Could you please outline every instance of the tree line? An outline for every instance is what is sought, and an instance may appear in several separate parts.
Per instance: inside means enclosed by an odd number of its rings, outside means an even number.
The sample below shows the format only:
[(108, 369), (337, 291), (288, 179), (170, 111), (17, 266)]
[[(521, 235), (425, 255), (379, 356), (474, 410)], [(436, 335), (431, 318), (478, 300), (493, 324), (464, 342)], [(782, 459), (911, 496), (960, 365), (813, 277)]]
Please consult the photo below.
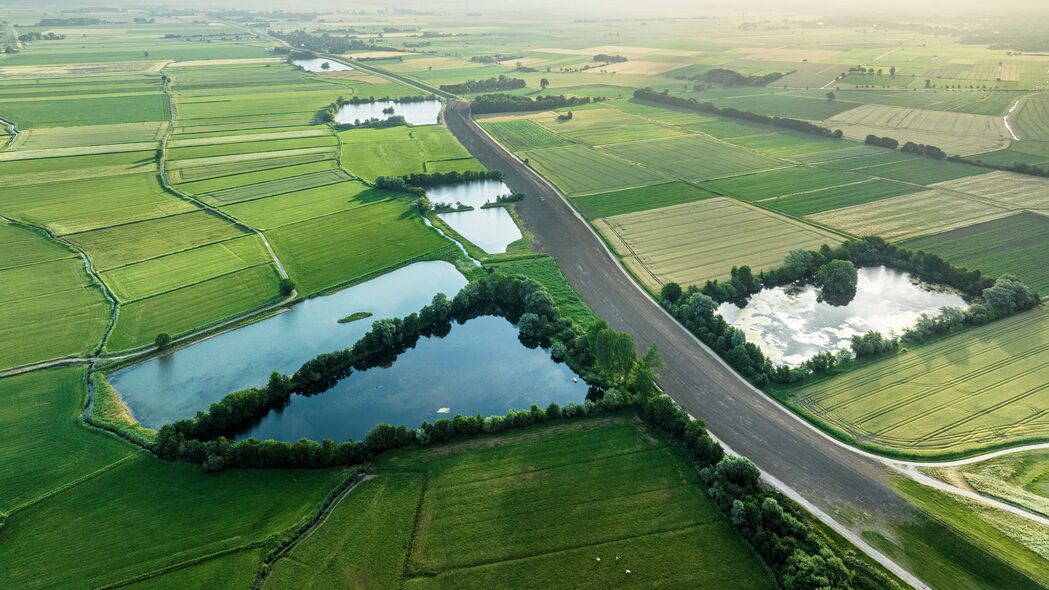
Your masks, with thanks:
[(747, 86), (762, 87), (766, 86), (784, 77), (784, 73), (774, 72), (763, 75), (744, 75), (730, 69), (718, 68), (714, 68), (692, 79), (701, 79), (706, 82), (729, 87)]
[(614, 55), (602, 53), (594, 56), (592, 61), (597, 62), (602, 62), (607, 64), (614, 63), (623, 63), (628, 61), (627, 57), (617, 54)]
[[(861, 240), (848, 240), (836, 248), (825, 244), (818, 250), (796, 250), (789, 253), (782, 266), (755, 276), (748, 266), (734, 267), (727, 282), (709, 281), (701, 288), (693, 285), (685, 289), (675, 283), (665, 284), (660, 293), (661, 305), (687, 329), (716, 352), (733, 368), (762, 389), (773, 383), (797, 383), (816, 373), (824, 373), (849, 360), (851, 355), (818, 354), (799, 367), (773, 364), (756, 345), (747, 341), (742, 331), (728, 324), (716, 311), (719, 305), (726, 302), (744, 306), (749, 297), (764, 288), (818, 282), (819, 271), (840, 260), (855, 266), (884, 266), (906, 272), (926, 282), (948, 285), (976, 300), (965, 311), (948, 308), (935, 317), (924, 317), (902, 335), (904, 340), (920, 343), (933, 336), (952, 332), (967, 326), (981, 325), (1035, 307), (1041, 301), (1038, 295), (1012, 275), (1004, 275), (995, 280), (973, 271), (951, 265), (935, 254), (909, 250), (876, 237), (868, 237)], [(852, 348), (858, 358), (895, 349), (899, 341), (874, 333), (853, 340)]]
[(934, 145), (920, 144), (909, 141), (901, 146), (898, 140), (890, 137), (879, 137), (872, 134), (865, 138), (866, 144), (900, 151), (928, 157), (939, 160), (943, 160), (997, 170), (1042, 177), (1049, 177), (1049, 169), (1043, 168), (1039, 166), (1017, 161), (1007, 165), (989, 163), (982, 160), (969, 158), (959, 155), (948, 155), (940, 148)]
[(540, 96), (532, 97), (503, 94), (483, 94), (471, 100), (471, 111), (476, 114), (503, 112), (511, 112), (545, 110), (551, 110), (564, 107), (574, 107), (604, 100), (603, 98), (577, 97), (567, 97), (563, 95)]
[(336, 36), (326, 32), (318, 35), (308, 33), (304, 30), (298, 30), (289, 32), (268, 30), (268, 34), (288, 43), (292, 47), (300, 48), (322, 53), (335, 54), (347, 53), (353, 51), (399, 51), (396, 47), (377, 45), (350, 35)]
[(739, 119), (839, 139), (843, 136), (843, 132), (839, 130), (833, 130), (804, 120), (778, 117), (772, 117), (730, 107), (720, 108), (709, 102), (700, 102), (693, 98), (686, 98), (670, 95), (666, 90), (658, 92), (650, 88), (645, 88), (634, 91), (634, 98), (677, 107), (699, 112)]
[(481, 80), (470, 80), (456, 84), (441, 85), (440, 89), (447, 92), (455, 94), (462, 94), (511, 90), (526, 88), (526, 81), (522, 79), (509, 77), (501, 74), (499, 76)]
[[(374, 187), (383, 189), (414, 194), (424, 198), (426, 188), (442, 185), (484, 180), (495, 180), (502, 181), (503, 173), (498, 170), (486, 170), (484, 171), (455, 171), (431, 173), (416, 173), (400, 176), (378, 176), (374, 183)], [(424, 209), (428, 210), (428, 201), (420, 205), (427, 205)]]

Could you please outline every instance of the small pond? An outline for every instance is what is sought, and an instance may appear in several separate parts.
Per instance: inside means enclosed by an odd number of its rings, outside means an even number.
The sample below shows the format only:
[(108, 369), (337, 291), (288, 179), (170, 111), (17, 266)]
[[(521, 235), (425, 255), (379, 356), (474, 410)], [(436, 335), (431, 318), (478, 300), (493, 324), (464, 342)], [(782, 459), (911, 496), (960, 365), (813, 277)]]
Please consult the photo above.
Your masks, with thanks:
[[(394, 115), (403, 116), (409, 125), (425, 125), (437, 123), (441, 107), (441, 102), (437, 100), (430, 100), (415, 102), (397, 102), (385, 100), (368, 103), (344, 104), (334, 116), (337, 123), (351, 124), (358, 120), (363, 121), (374, 118), (379, 119), (386, 119)], [(390, 107), (394, 109), (393, 114), (383, 113), (383, 110)]]
[[(324, 58), (314, 58), (312, 59), (303, 59), (293, 60), (294, 65), (302, 67), (308, 72), (325, 73), (354, 70), (353, 68), (345, 64)], [(329, 64), (327, 68), (323, 67), (325, 63)]]
[(304, 437), (319, 441), (328, 438), (338, 441), (349, 439), (359, 440), (377, 424), (387, 423), (415, 428), (425, 420), (432, 421), (457, 415), (502, 415), (511, 409), (527, 409), (534, 403), (545, 409), (551, 403), (584, 402), (589, 387), (565, 365), (555, 363), (544, 348), (528, 348), (519, 340), (517, 328), (506, 318), (488, 315), (453, 324), (447, 335), (420, 338), (415, 347), (400, 354), (390, 366), (355, 371), (324, 393), (310, 396), (293, 395), (288, 407), (270, 412), (257, 424), (237, 437), (294, 441)]
[(504, 253), (509, 244), (522, 238), (522, 233), (508, 211), (502, 207), (480, 209), (487, 202), (495, 202), (498, 196), (509, 194), (511, 190), (502, 182), (493, 180), (482, 180), (434, 187), (427, 190), (427, 195), (431, 203), (447, 203), (453, 206), (457, 203), (473, 206), (475, 210), (438, 214), (440, 218), (462, 236), (486, 252), (491, 254)]
[(921, 314), (937, 315), (942, 307), (968, 307), (961, 296), (953, 292), (932, 289), (915, 281), (909, 274), (884, 267), (858, 268), (857, 296), (846, 306), (835, 306), (817, 301), (819, 290), (810, 284), (800, 288), (779, 288), (765, 289), (751, 297), (746, 307), (741, 309), (730, 303), (722, 304), (717, 311), (730, 324), (743, 330), (749, 342), (755, 342), (774, 363), (796, 366), (818, 353), (825, 351), (833, 352), (850, 348), (851, 337), (875, 330), (887, 336), (891, 333), (901, 334), (905, 329), (913, 325)]
[[(322, 353), (349, 347), (371, 328), (373, 321), (386, 317), (401, 317), (424, 307), (439, 291), (453, 297), (468, 282), (452, 265), (442, 260), (416, 263), (330, 295), (306, 300), (295, 305), (288, 311), (117, 371), (109, 375), (109, 380), (141, 424), (154, 428), (174, 420), (190, 417), (234, 391), (265, 384), (271, 371), (293, 374), (304, 362)], [(337, 321), (358, 312), (371, 312), (372, 317), (348, 323)]]

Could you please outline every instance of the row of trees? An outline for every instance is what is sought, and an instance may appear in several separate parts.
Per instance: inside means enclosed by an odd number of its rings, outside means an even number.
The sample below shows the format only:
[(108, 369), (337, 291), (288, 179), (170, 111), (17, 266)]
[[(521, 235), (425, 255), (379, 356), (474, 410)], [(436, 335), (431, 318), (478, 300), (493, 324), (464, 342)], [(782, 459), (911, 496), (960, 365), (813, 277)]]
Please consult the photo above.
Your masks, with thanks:
[(998, 170), (1013, 172), (1021, 174), (1043, 177), (1049, 177), (1049, 169), (1017, 161), (1007, 165), (989, 163), (978, 159), (972, 159), (958, 155), (948, 156), (946, 152), (937, 146), (917, 143), (909, 141), (901, 146), (898, 140), (890, 137), (880, 137), (873, 135), (868, 135), (865, 140), (865, 144), (883, 147), (894, 150), (898, 148), (902, 152), (911, 153), (939, 160), (944, 160)]
[(338, 36), (325, 32), (321, 34), (312, 34), (302, 30), (288, 32), (268, 30), (268, 34), (286, 42), (292, 47), (300, 48), (321, 53), (340, 54), (355, 51), (399, 51), (393, 47), (380, 45), (349, 35)]
[(702, 78), (705, 82), (733, 87), (738, 86), (747, 86), (764, 87), (782, 78), (786, 74), (775, 72), (759, 76), (755, 75), (744, 75), (730, 69), (720, 68), (714, 68), (702, 74)]
[(686, 98), (670, 95), (666, 90), (658, 92), (649, 88), (639, 89), (634, 92), (634, 97), (640, 100), (659, 103), (695, 111), (744, 120), (839, 139), (844, 136), (842, 130), (834, 130), (803, 120), (778, 117), (772, 117), (730, 107), (720, 108), (709, 102), (699, 102), (694, 98)]
[(628, 58), (624, 56), (617, 54), (614, 55), (610, 54), (600, 53), (593, 57), (592, 61), (597, 62), (602, 62), (607, 64), (616, 63), (620, 63), (627, 62)]
[(563, 95), (537, 96), (534, 99), (530, 97), (505, 94), (484, 94), (473, 99), (471, 103), (471, 111), (476, 114), (503, 112), (510, 112), (544, 110), (551, 110), (564, 107), (572, 107), (587, 104), (593, 101), (602, 101), (602, 97), (592, 99), (588, 97), (567, 97)]
[(509, 77), (502, 74), (498, 76), (480, 80), (471, 80), (456, 84), (441, 85), (440, 89), (447, 92), (455, 94), (465, 94), (472, 93), (502, 91), (520, 89), (526, 87), (526, 81), (523, 79)]
[[(756, 345), (748, 342), (741, 331), (729, 325), (716, 311), (720, 304), (728, 302), (743, 305), (748, 297), (764, 288), (803, 283), (821, 283), (824, 299), (850, 300), (855, 290), (855, 267), (882, 265), (909, 273), (927, 282), (948, 285), (977, 300), (965, 310), (945, 309), (937, 317), (923, 317), (902, 336), (904, 340), (920, 343), (933, 336), (946, 333), (968, 326), (981, 325), (1036, 306), (1040, 301), (1040, 297), (1012, 275), (1004, 275), (993, 281), (979, 272), (953, 266), (935, 254), (908, 250), (874, 236), (856, 241), (850, 240), (837, 247), (826, 245), (815, 251), (799, 250), (790, 252), (780, 268), (754, 276), (749, 266), (733, 268), (729, 282), (708, 281), (701, 289), (694, 285), (684, 289), (676, 283), (669, 283), (661, 290), (661, 303), (679, 322), (722, 357), (729, 365), (761, 388), (771, 383), (796, 383), (815, 373), (822, 373), (849, 359), (850, 355), (820, 354), (797, 368), (773, 364)], [(876, 333), (853, 339), (852, 348), (857, 357), (886, 352), (896, 348), (898, 342)]]
[(375, 179), (374, 186), (383, 189), (414, 194), (420, 196), (420, 200), (417, 204), (422, 214), (430, 210), (430, 204), (425, 198), (425, 189), (435, 186), (482, 180), (503, 180), (503, 173), (498, 170), (486, 170), (484, 171), (453, 171), (441, 173), (413, 173), (409, 175), (398, 176), (380, 176)]

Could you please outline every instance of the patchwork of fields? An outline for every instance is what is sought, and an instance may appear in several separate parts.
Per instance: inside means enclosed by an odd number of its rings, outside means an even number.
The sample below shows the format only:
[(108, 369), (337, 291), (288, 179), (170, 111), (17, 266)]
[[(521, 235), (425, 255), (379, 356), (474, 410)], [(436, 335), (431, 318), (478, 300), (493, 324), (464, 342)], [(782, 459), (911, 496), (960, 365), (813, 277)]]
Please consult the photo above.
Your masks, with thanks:
[(902, 144), (908, 141), (935, 145), (951, 154), (969, 155), (1008, 147), (1011, 136), (1001, 117), (944, 111), (922, 110), (880, 105), (863, 105), (828, 118), (825, 124), (836, 129), (841, 128), (847, 136), (861, 141), (869, 134), (894, 137)]
[(376, 587), (394, 587), (406, 573), (408, 588), (599, 586), (634, 587), (682, 583), (700, 587), (771, 588), (774, 584), (710, 502), (696, 487), (696, 474), (686, 458), (660, 434), (624, 415), (551, 425), (485, 439), (385, 454), (377, 464), (378, 475), (351, 492), (317, 531), (276, 565), (264, 588), (325, 588), (345, 579), (367, 579)]
[(945, 455), (970, 453), (982, 449), (1044, 439), (1049, 421), (1049, 312), (1039, 309), (954, 335), (902, 354), (808, 386), (790, 399), (790, 404), (849, 435), (861, 444), (909, 455)]

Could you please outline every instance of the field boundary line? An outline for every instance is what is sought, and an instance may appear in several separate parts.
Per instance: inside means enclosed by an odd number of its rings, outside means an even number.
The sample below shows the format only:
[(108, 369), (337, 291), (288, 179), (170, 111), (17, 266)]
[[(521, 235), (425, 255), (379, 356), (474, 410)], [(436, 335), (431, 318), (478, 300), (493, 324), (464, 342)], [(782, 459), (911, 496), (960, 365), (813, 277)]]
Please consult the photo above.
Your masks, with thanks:
[(108, 590), (127, 586), (139, 582), (151, 579), (222, 557), (243, 551), (260, 547), (264, 545), (264, 541), (259, 540), (242, 545), (221, 550), (166, 566), (128, 578), (99, 586), (97, 590)]
[(150, 452), (140, 447), (138, 449), (126, 456), (114, 462), (104, 466), (94, 471), (77, 478), (14, 507), (6, 514), (10, 516), (22, 511), (72, 488), (84, 482), (88, 481), (113, 469), (124, 463), (140, 456), (144, 453)]

